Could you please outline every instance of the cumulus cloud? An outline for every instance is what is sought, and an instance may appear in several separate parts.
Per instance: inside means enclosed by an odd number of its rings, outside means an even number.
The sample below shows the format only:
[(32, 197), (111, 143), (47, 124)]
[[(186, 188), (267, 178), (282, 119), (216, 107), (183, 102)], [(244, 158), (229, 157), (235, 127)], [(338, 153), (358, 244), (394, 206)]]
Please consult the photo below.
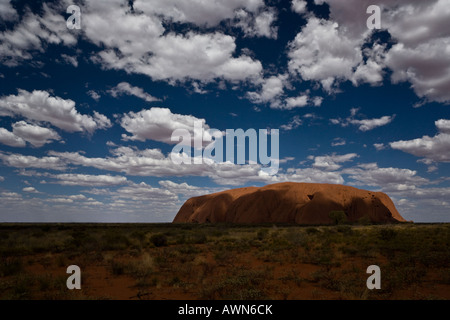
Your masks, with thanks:
[(76, 174), (69, 173), (71, 174), (49, 174), (46, 176), (57, 180), (50, 183), (56, 183), (61, 185), (70, 186), (93, 186), (91, 187), (100, 186), (112, 186), (119, 185), (127, 183), (127, 178), (122, 176), (100, 175)]
[(374, 143), (373, 145), (377, 151), (383, 150), (387, 148), (387, 146), (382, 143)]
[(98, 102), (99, 101), (101, 97), (100, 94), (99, 95), (96, 91), (92, 90), (89, 90), (87, 93), (91, 98)]
[(313, 165), (311, 165), (315, 168), (324, 170), (329, 171), (335, 171), (341, 168), (340, 162), (341, 163), (351, 161), (359, 156), (355, 153), (348, 153), (350, 154), (339, 155), (335, 154), (322, 156), (318, 156), (314, 157), (310, 156), (309, 159), (313, 159), (314, 161)]
[(117, 97), (125, 94), (128, 95), (132, 95), (144, 100), (148, 102), (161, 101), (161, 99), (159, 99), (147, 93), (141, 88), (133, 86), (126, 82), (121, 82), (116, 86), (110, 90), (109, 89), (110, 94), (114, 97)]
[(334, 147), (346, 145), (346, 140), (342, 138), (336, 138), (332, 140), (331, 146)]
[(196, 196), (199, 196), (215, 192), (223, 191), (223, 188), (207, 188), (195, 186), (189, 184), (185, 182), (181, 183), (177, 183), (169, 180), (162, 180), (158, 182), (161, 187), (168, 190), (173, 193), (182, 195), (184, 197), (188, 198)]
[(348, 174), (354, 185), (359, 185), (379, 187), (385, 191), (394, 190), (403, 191), (401, 190), (413, 189), (420, 185), (429, 184), (429, 180), (426, 179), (417, 175), (417, 171), (408, 169), (397, 168), (389, 167), (380, 169), (376, 163), (369, 163), (367, 164), (362, 164), (356, 167), (346, 169), (342, 170), (342, 173)]
[(190, 22), (199, 25), (215, 26), (224, 20), (234, 18), (237, 10), (244, 7), (246, 11), (256, 13), (264, 7), (264, 0), (242, 0), (220, 1), (209, 1), (195, 0), (187, 2), (181, 2), (177, 0), (158, 0), (150, 2), (143, 0), (135, 0), (133, 6), (135, 10), (141, 10), (146, 13), (153, 13), (158, 15), (165, 16), (175, 21), (182, 22)]
[[(11, 67), (19, 65), (22, 61), (33, 59), (33, 52), (37, 51), (43, 53), (48, 44), (62, 44), (68, 46), (72, 46), (77, 43), (76, 37), (66, 26), (66, 18), (59, 13), (66, 11), (62, 5), (43, 3), (42, 10), (42, 16), (26, 11), (25, 15), (13, 30), (7, 30), (0, 32), (0, 63)], [(13, 18), (15, 15), (8, 15), (12, 12), (10, 5), (3, 2), (0, 7), (0, 12), (2, 19), (6, 16)]]
[(17, 136), (12, 132), (11, 132), (4, 128), (0, 128), (0, 143), (13, 147), (25, 147), (26, 145), (26, 141), (21, 138)]
[(17, 19), (18, 17), (16, 10), (13, 7), (10, 0), (1, 0), (0, 3), (0, 18), (4, 21), (13, 21)]
[(147, 201), (157, 201), (157, 200), (161, 201), (172, 202), (178, 200), (177, 196), (169, 190), (158, 188), (153, 187), (143, 182), (137, 184), (134, 183), (128, 186), (122, 187), (117, 190), (117, 198), (124, 198), (132, 200), (140, 200), (144, 199)]
[(125, 147), (121, 147), (111, 150), (112, 156), (101, 158), (90, 158), (83, 155), (78, 152), (56, 152), (52, 151), (48, 154), (57, 158), (64, 163), (72, 164), (77, 166), (92, 167), (102, 170), (125, 173), (129, 175), (138, 176), (155, 176), (159, 177), (170, 176), (205, 176), (209, 177), (219, 184), (236, 184), (240, 183), (239, 179), (246, 181), (253, 178), (259, 179), (260, 175), (262, 175), (261, 166), (256, 164), (240, 165), (227, 162), (214, 163), (190, 164), (175, 164), (170, 156), (166, 156), (158, 149), (151, 149), (139, 150), (135, 148)]
[(450, 120), (441, 119), (434, 122), (440, 132), (433, 137), (427, 136), (411, 140), (401, 140), (390, 143), (390, 147), (394, 149), (409, 153), (415, 156), (423, 158), (424, 162), (428, 164), (435, 162), (450, 162)]
[(23, 121), (19, 121), (12, 125), (13, 130), (13, 134), (36, 147), (40, 147), (46, 144), (51, 143), (55, 140), (57, 141), (62, 139), (61, 138), (58, 133), (51, 129), (35, 125), (29, 124)]
[(65, 54), (61, 54), (61, 56), (63, 59), (65, 63), (70, 64), (75, 67), (78, 67), (78, 61), (76, 56), (72, 56)]
[(320, 82), (325, 90), (329, 92), (334, 91), (335, 82), (340, 80), (351, 79), (354, 67), (361, 63), (362, 59), (362, 55), (359, 48), (362, 44), (359, 39), (353, 39), (340, 32), (338, 28), (338, 24), (334, 22), (311, 17), (301, 31), (289, 45), (289, 50), (288, 55), (289, 59), (288, 66), (291, 73), (295, 75), (300, 75), (302, 79)]
[[(153, 108), (140, 111), (136, 113), (134, 112), (130, 112), (124, 115), (121, 120), (121, 126), (128, 132), (132, 134), (131, 136), (124, 135), (122, 136), (123, 140), (139, 140), (137, 141), (153, 140), (171, 144), (175, 144), (179, 142), (171, 140), (172, 133), (177, 129), (182, 129), (187, 130), (193, 139), (195, 134), (209, 141), (210, 141), (211, 136), (206, 132), (209, 128), (204, 119), (197, 118), (191, 115), (173, 114), (170, 109), (166, 108), (153, 107)], [(202, 129), (193, 127), (196, 122), (200, 123), (205, 131), (203, 132), (203, 137), (201, 132), (194, 132)]]
[(276, 20), (277, 13), (275, 9), (271, 8), (260, 12), (256, 14), (249, 13), (243, 9), (241, 9), (236, 12), (236, 19), (237, 21), (235, 25), (242, 29), (246, 36), (253, 37), (264, 37), (276, 39), (277, 37), (277, 27), (272, 25)]
[(79, 113), (75, 107), (75, 103), (73, 100), (50, 96), (50, 92), (38, 90), (31, 92), (22, 89), (18, 89), (18, 95), (0, 96), (0, 116), (4, 116), (15, 117), (20, 116), (32, 121), (49, 123), (56, 127), (69, 132), (87, 132), (91, 133), (98, 129), (104, 129), (111, 126), (110, 120), (105, 116), (95, 111), (93, 116), (84, 115)]
[(395, 119), (395, 115), (389, 116), (383, 116), (379, 118), (367, 119), (357, 119), (359, 108), (352, 108), (350, 111), (350, 116), (344, 119), (339, 118), (335, 119), (329, 119), (332, 124), (340, 125), (344, 127), (348, 126), (349, 124), (356, 125), (360, 131), (369, 131), (374, 129), (378, 127), (384, 126), (390, 123)]
[(299, 14), (302, 14), (306, 12), (307, 11), (307, 7), (306, 9), (307, 4), (305, 0), (292, 0), (291, 7), (293, 11)]
[(0, 158), (6, 166), (18, 168), (34, 168), (56, 170), (67, 170), (66, 164), (58, 157), (50, 156), (41, 157), (29, 156), (19, 154), (9, 153), (0, 152)]
[(289, 131), (293, 129), (295, 129), (301, 125), (302, 125), (303, 122), (297, 114), (296, 116), (294, 116), (288, 124), (282, 125), (281, 124), (280, 129), (287, 131)]
[[(220, 32), (206, 33), (202, 34), (191, 31), (184, 34), (177, 34), (173, 32), (166, 32), (161, 20), (161, 16), (171, 16), (171, 12), (158, 11), (158, 7), (167, 5), (142, 2), (135, 2), (133, 6), (136, 14), (130, 14), (127, 9), (118, 4), (102, 3), (97, 1), (87, 2), (83, 15), (84, 19), (84, 34), (89, 41), (104, 48), (92, 59), (105, 68), (123, 70), (127, 72), (147, 75), (155, 80), (178, 81), (184, 81), (190, 79), (210, 82), (219, 78), (232, 81), (241, 81), (260, 76), (262, 68), (261, 63), (245, 55), (235, 56), (236, 45), (233, 37)], [(173, 14), (172, 19), (191, 19), (180, 10), (181, 17), (173, 13), (173, 9), (186, 7), (186, 4), (178, 4), (171, 8)], [(196, 16), (200, 18), (197, 13), (210, 6), (202, 3), (201, 7), (196, 7), (189, 3), (189, 11), (196, 10)], [(228, 7), (214, 2), (216, 6)]]
[(41, 193), (34, 188), (34, 187), (25, 187), (21, 190), (28, 193)]
[(269, 102), (280, 96), (283, 92), (283, 88), (284, 86), (283, 82), (286, 80), (286, 76), (282, 75), (277, 76), (272, 76), (269, 78), (265, 79), (262, 85), (261, 92), (259, 93), (249, 93), (249, 96), (252, 101), (258, 103), (264, 103)]
[(440, 133), (450, 134), (450, 120), (444, 119), (440, 119), (435, 122), (435, 124)]
[[(450, 66), (448, 50), (450, 43), (450, 8), (447, 0), (422, 1), (398, 0), (383, 0), (376, 2), (382, 9), (381, 27), (389, 33), (396, 43), (388, 50), (377, 45), (367, 51), (365, 55), (368, 59), (365, 65), (355, 68), (356, 72), (349, 79), (356, 84), (360, 82), (379, 82), (382, 69), (386, 67), (392, 70), (392, 82), (396, 83), (405, 81), (410, 82), (413, 89), (418, 96), (430, 101), (434, 101), (446, 103), (450, 102)], [(370, 36), (370, 32), (366, 27), (367, 15), (363, 14), (371, 3), (367, 1), (353, 0), (348, 1), (332, 0), (314, 0), (317, 5), (325, 2), (330, 5), (330, 18), (339, 24), (339, 31), (340, 37), (344, 34), (357, 45), (352, 48), (361, 48), (361, 44)], [(344, 61), (349, 60), (350, 55), (345, 54)]]
[(294, 97), (290, 97), (286, 99), (286, 109), (290, 109), (298, 107), (303, 107), (307, 105), (308, 105), (308, 96), (306, 95), (301, 95), (303, 96)]
[(309, 99), (307, 97), (287, 98), (289, 99), (287, 103), (283, 103), (284, 93), (284, 89), (288, 84), (288, 74), (279, 74), (262, 79), (258, 81), (259, 89), (258, 91), (253, 91), (247, 92), (246, 96), (252, 103), (261, 104), (269, 104), (270, 108), (277, 109), (292, 109), (296, 107), (302, 107), (305, 99)]
[[(269, 35), (273, 37), (273, 28), (270, 24), (275, 19), (272, 11), (264, 9), (266, 4), (261, 0), (236, 0), (223, 2), (217, 1), (204, 2), (199, 0), (187, 2), (171, 1), (134, 1), (127, 4), (120, 0), (106, 2), (98, 1), (86, 1), (83, 5), (83, 26), (79, 33), (66, 27), (66, 17), (62, 14), (71, 2), (65, 1), (49, 4), (43, 3), (42, 16), (27, 11), (21, 22), (14, 26), (12, 30), (7, 30), (0, 33), (0, 63), (10, 66), (16, 66), (25, 60), (31, 60), (35, 51), (43, 53), (48, 44), (75, 45), (80, 37), (98, 46), (99, 50), (93, 55), (92, 60), (107, 69), (124, 70), (129, 73), (144, 74), (155, 80), (165, 80), (171, 82), (179, 80), (184, 81), (190, 79), (211, 82), (218, 78), (233, 81), (243, 81), (254, 78), (259, 78), (262, 68), (261, 63), (244, 54), (238, 55), (236, 51), (235, 38), (220, 32), (201, 33), (191, 32), (180, 34), (166, 30), (163, 24), (169, 22), (193, 23), (202, 26), (215, 26), (222, 21), (235, 19), (237, 10), (242, 9), (255, 16), (252, 27), (256, 35)], [(62, 58), (75, 65), (74, 57), (67, 55)], [(11, 6), (2, 6), (6, 11)]]
[(368, 131), (378, 127), (386, 125), (390, 123), (394, 118), (394, 116), (384, 116), (380, 118), (368, 119), (359, 120), (355, 119), (354, 119), (349, 122), (353, 124), (360, 126), (357, 128), (361, 131)]

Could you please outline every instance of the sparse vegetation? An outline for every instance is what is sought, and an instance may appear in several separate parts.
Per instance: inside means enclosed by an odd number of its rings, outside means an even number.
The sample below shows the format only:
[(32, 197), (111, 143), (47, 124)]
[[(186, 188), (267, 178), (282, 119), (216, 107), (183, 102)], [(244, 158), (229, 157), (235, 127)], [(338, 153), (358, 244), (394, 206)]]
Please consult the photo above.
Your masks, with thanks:
[(331, 211), (329, 214), (329, 216), (332, 220), (335, 225), (339, 225), (347, 222), (347, 216), (345, 212), (343, 211)]
[[(348, 224), (336, 214), (334, 226), (259, 225), (125, 224), (58, 224), (28, 225), (0, 224), (0, 299), (200, 299), (428, 299), (450, 299), (450, 224), (398, 224), (392, 225)], [(82, 269), (82, 291), (68, 290), (65, 285), (67, 265), (76, 264)], [(365, 287), (367, 265), (378, 264), (382, 271), (382, 289), (374, 292)]]

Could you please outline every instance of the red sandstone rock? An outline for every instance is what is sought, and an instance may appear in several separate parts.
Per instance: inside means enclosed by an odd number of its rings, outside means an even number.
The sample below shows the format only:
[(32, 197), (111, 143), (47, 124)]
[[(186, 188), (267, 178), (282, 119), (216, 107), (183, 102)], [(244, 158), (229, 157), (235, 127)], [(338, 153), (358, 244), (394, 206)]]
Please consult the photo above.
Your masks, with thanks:
[(329, 216), (331, 211), (344, 211), (348, 221), (352, 222), (366, 216), (373, 222), (381, 223), (404, 222), (405, 220), (398, 212), (389, 196), (381, 192), (373, 192), (342, 185), (306, 183), (296, 183), (286, 182), (259, 187), (249, 187), (228, 190), (213, 194), (190, 198), (180, 209), (173, 221), (175, 223), (195, 222), (200, 223), (211, 222), (248, 223), (252, 224), (261, 223), (333, 224), (333, 220)]

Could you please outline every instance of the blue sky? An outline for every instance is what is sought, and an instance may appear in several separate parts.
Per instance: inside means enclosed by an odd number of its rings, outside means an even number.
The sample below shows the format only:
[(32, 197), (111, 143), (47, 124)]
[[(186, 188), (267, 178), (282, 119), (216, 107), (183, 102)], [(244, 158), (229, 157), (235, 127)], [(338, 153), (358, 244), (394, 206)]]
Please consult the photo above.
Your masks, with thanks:
[[(379, 0), (381, 29), (373, 31), (367, 27), (369, 1), (314, 0), (274, 1), (253, 0), (209, 1), (36, 1), (0, 1), (0, 222), (36, 221), (170, 222), (184, 201), (190, 197), (232, 188), (288, 181), (344, 184), (387, 193), (405, 219), (420, 222), (450, 222), (450, 113), (450, 4), (448, 0), (423, 1)], [(279, 129), (280, 170), (274, 175), (263, 175), (260, 164), (175, 165), (169, 156), (175, 144), (169, 140), (174, 129), (191, 128), (195, 120), (204, 120), (205, 128), (228, 129)], [(73, 3), (81, 9), (81, 29), (69, 29), (65, 21), (72, 15), (65, 10)]]

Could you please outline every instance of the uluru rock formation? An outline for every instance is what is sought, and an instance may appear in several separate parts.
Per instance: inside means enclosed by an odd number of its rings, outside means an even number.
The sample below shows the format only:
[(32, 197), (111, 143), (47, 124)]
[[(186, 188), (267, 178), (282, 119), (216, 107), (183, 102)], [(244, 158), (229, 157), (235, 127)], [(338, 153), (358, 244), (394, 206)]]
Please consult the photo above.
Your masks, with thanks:
[(201, 223), (212, 222), (247, 223), (251, 224), (262, 223), (328, 224), (334, 223), (329, 214), (333, 211), (344, 211), (349, 222), (354, 222), (365, 216), (372, 222), (381, 223), (404, 222), (404, 218), (400, 215), (391, 199), (385, 193), (368, 191), (348, 186), (332, 184), (300, 183), (285, 182), (259, 187), (250, 187), (233, 189), (207, 195), (190, 198), (182, 206), (173, 221), (175, 223), (184, 223), (188, 222)]

